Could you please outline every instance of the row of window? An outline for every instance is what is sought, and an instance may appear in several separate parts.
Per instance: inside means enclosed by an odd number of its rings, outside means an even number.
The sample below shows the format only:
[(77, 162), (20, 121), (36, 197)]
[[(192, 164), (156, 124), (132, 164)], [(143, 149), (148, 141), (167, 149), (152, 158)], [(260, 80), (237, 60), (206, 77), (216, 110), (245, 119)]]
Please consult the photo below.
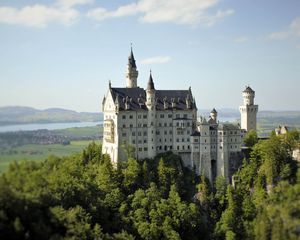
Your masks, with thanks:
[[(158, 117), (163, 118), (173, 118), (173, 114), (162, 114), (164, 113), (158, 115), (160, 116)], [(175, 115), (177, 119), (182, 117), (183, 118), (188, 118), (188, 114), (177, 114)], [(141, 119), (147, 119), (147, 114), (143, 114), (143, 115), (140, 114), (136, 116), (138, 117), (136, 118)], [(122, 119), (126, 119), (127, 117), (127, 115), (122, 115)], [(133, 119), (134, 116), (133, 115), (129, 115), (129, 119)], [(155, 115), (155, 118), (157, 118), (157, 115)]]
[[(228, 133), (232, 134), (235, 133), (233, 134), (237, 134), (237, 131), (233, 131), (235, 132), (231, 131)], [(226, 132), (223, 132), (221, 132), (220, 130), (219, 135), (222, 135), (222, 134), (223, 133), (224, 136), (225, 134), (226, 136)]]
[[(189, 127), (191, 126), (190, 122), (187, 122), (186, 124), (183, 122), (179, 123), (178, 121), (176, 124), (176, 127), (185, 127), (185, 124), (188, 128)], [(137, 127), (147, 127), (147, 124), (145, 123), (141, 124), (143, 123), (139, 123), (138, 122)], [(158, 123), (158, 127), (162, 127), (163, 125), (162, 123)], [(169, 127), (173, 127), (173, 125), (171, 121), (169, 124)], [(134, 127), (133, 124), (129, 124), (129, 127), (132, 128)], [(164, 127), (168, 127), (168, 124), (166, 123), (164, 123)], [(125, 128), (126, 128), (126, 124), (123, 124), (122, 127)], [(153, 126), (153, 122), (151, 122), (151, 126)]]

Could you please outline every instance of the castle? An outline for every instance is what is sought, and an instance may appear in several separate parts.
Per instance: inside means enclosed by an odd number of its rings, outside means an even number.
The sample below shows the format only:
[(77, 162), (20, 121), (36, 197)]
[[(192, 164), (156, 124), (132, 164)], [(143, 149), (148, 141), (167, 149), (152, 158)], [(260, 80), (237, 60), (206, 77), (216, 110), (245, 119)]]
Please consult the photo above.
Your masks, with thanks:
[(132, 146), (134, 150), (134, 155), (136, 159), (151, 158), (160, 153), (171, 151), (181, 156), (184, 165), (195, 170), (197, 174), (204, 174), (212, 182), (216, 176), (223, 175), (228, 181), (241, 164), (242, 154), (241, 150), (244, 133), (252, 129), (256, 130), (256, 118), (258, 107), (254, 102), (255, 92), (248, 86), (243, 92), (244, 104), (240, 107), (241, 117), (241, 126), (237, 124), (219, 123), (216, 109), (212, 110), (208, 119), (202, 117), (197, 120), (197, 106), (191, 88), (184, 90), (156, 90), (151, 71), (146, 89), (139, 87), (137, 82), (138, 74), (136, 63), (132, 49), (131, 49), (126, 72), (126, 87), (120, 88), (112, 87), (110, 81), (108, 92), (103, 98), (102, 109), (104, 115), (102, 152), (108, 154), (114, 164), (127, 159), (127, 155), (124, 146)]

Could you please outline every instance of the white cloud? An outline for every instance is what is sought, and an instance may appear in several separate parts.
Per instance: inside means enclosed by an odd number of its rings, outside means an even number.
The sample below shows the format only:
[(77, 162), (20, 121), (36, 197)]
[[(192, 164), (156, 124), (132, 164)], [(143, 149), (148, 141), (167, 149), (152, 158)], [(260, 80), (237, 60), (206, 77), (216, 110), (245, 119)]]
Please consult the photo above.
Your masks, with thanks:
[(300, 37), (300, 17), (299, 17), (295, 19), (294, 19), (290, 25), (290, 30), (292, 33), (294, 35), (298, 37)]
[(77, 5), (83, 5), (90, 4), (94, 3), (94, 0), (57, 0), (56, 3), (56, 4), (58, 7), (67, 8), (71, 8)]
[(145, 59), (144, 58), (141, 62), (142, 65), (157, 64), (162, 64), (167, 63), (172, 60), (171, 59), (169, 56), (157, 56), (155, 57)]
[(241, 36), (236, 38), (235, 37), (234, 42), (239, 43), (244, 43), (248, 41), (249, 39), (248, 38), (244, 36)]
[(294, 37), (300, 37), (300, 17), (299, 17), (295, 19), (291, 22), (291, 23), (285, 30), (277, 32), (274, 32), (269, 35), (269, 38), (272, 40), (282, 40)]
[(69, 25), (73, 23), (79, 16), (79, 12), (73, 9), (62, 9), (36, 4), (37, 5), (28, 6), (18, 9), (11, 7), (0, 7), (0, 23), (15, 24), (27, 26), (32, 27), (45, 27), (48, 23), (53, 22), (61, 23), (65, 25)]
[(213, 14), (207, 13), (210, 9), (217, 6), (219, 0), (167, 0), (162, 1), (160, 0), (140, 0), (136, 3), (133, 3), (121, 6), (115, 10), (111, 11), (104, 8), (97, 8), (89, 11), (87, 14), (88, 17), (99, 21), (109, 18), (128, 16), (135, 15), (139, 14), (142, 22), (150, 23), (167, 22), (173, 22), (178, 24), (197, 25), (201, 25), (210, 26), (214, 24), (218, 21), (234, 13), (233, 9), (225, 10), (226, 11), (220, 10)]

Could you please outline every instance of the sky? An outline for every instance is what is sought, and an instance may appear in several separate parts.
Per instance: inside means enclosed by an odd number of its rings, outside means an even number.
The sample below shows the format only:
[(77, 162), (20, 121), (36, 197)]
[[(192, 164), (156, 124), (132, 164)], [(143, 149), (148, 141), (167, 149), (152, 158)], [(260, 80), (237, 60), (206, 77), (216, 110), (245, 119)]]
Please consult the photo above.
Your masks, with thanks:
[(300, 110), (300, 0), (134, 0), (48, 0), (40, 1), (0, 0), (0, 106), (29, 106), (41, 109), (56, 107), (85, 112), (101, 112), (101, 102), (108, 89), (109, 79), (114, 87), (125, 87), (125, 73), (131, 42), (139, 73), (138, 85), (145, 88), (151, 71), (156, 89), (187, 89), (191, 87), (199, 109), (238, 108), (242, 101), (242, 92), (246, 85), (250, 85), (256, 92), (255, 102), (259, 105), (260, 110)]

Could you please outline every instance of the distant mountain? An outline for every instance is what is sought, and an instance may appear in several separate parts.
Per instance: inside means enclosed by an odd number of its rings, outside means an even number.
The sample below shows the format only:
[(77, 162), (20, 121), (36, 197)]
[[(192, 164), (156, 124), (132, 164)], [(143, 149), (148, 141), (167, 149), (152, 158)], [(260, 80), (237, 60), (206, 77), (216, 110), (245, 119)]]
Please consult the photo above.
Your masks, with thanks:
[(103, 121), (103, 114), (101, 113), (78, 112), (70, 110), (58, 108), (53, 108), (42, 110), (35, 109), (35, 108), (19, 106), (9, 106), (7, 107), (0, 107), (0, 125), (20, 124), (35, 123), (48, 123), (71, 122), (79, 122), (92, 121), (90, 122), (99, 121)]
[[(273, 118), (292, 119), (298, 119), (300, 122), (300, 111), (277, 111), (263, 110), (261, 111), (259, 110), (257, 115), (258, 119), (267, 118)], [(228, 108), (223, 108), (219, 109), (215, 109), (218, 111), (218, 116), (221, 117), (225, 117), (240, 118), (240, 113), (238, 109)], [(198, 111), (198, 115), (207, 116), (209, 116), (211, 109), (199, 109)]]
[[(238, 109), (226, 108), (222, 108), (220, 109), (216, 109), (218, 113), (218, 117), (225, 118), (239, 118), (240, 116), (239, 110)], [(207, 117), (209, 116), (212, 109), (199, 109), (198, 111), (198, 115), (205, 116), (203, 117)]]

